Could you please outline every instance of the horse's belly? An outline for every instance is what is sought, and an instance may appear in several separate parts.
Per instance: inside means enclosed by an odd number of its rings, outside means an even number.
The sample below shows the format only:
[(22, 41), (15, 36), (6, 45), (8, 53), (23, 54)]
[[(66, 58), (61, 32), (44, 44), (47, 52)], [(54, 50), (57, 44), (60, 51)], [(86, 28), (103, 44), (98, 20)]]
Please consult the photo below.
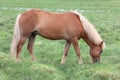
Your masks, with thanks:
[(64, 37), (60, 36), (51, 35), (47, 34), (38, 34), (41, 36), (48, 39), (53, 40), (57, 40), (64, 39)]
[(44, 31), (40, 30), (40, 32), (38, 34), (43, 37), (48, 39), (55, 40), (64, 39), (64, 34), (60, 33), (60, 31), (53, 31), (49, 30), (45, 31), (47, 30)]

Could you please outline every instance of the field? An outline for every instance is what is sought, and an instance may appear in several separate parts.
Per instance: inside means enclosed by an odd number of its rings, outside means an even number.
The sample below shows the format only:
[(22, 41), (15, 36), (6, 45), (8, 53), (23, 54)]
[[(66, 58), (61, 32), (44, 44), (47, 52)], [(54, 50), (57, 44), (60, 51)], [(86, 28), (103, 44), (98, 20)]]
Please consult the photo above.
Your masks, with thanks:
[[(0, 0), (0, 80), (120, 80), (120, 0), (59, 0), (61, 1), (55, 0)], [(16, 16), (26, 10), (30, 9), (33, 8), (38, 8), (46, 11), (55, 12), (64, 12), (74, 10), (76, 10), (81, 13), (94, 25), (95, 25), (97, 30), (100, 34), (102, 38), (106, 43), (106, 47), (103, 53), (102, 54), (102, 62), (100, 63), (93, 64), (90, 60), (89, 51), (89, 47), (82, 39), (79, 41), (79, 45), (84, 63), (85, 64), (78, 64), (77, 61), (78, 60), (74, 50), (73, 47), (70, 48), (66, 63), (62, 66), (60, 63), (65, 42), (64, 40), (60, 40), (56, 41), (48, 40), (39, 36), (36, 37), (34, 48), (34, 52), (37, 59), (37, 61), (33, 62), (31, 61), (30, 56), (26, 48), (27, 46), (27, 41), (25, 44), (21, 53), (21, 60), (20, 62), (16, 62), (10, 59), (9, 55), (10, 45), (12, 40), (13, 32), (13, 27), (15, 22)]]

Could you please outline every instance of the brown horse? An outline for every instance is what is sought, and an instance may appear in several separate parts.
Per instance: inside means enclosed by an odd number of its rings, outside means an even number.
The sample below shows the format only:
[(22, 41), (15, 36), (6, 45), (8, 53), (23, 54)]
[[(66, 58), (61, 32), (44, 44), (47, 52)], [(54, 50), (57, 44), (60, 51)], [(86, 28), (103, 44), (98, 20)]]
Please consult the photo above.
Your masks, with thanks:
[(72, 44), (78, 57), (78, 62), (79, 64), (83, 63), (80, 53), (80, 50), (78, 45), (78, 41), (81, 37), (90, 47), (90, 55), (94, 63), (100, 61), (100, 56), (102, 51), (105, 46), (105, 44), (92, 24), (84, 17), (80, 14), (76, 12), (72, 12), (58, 13), (50, 13), (45, 11), (34, 9), (30, 10), (29, 10), (21, 14), (17, 17), (14, 29), (14, 34), (11, 46), (11, 56), (13, 57), (19, 61), (20, 59), (20, 52), (24, 43), (28, 38), (28, 46), (27, 48), (31, 56), (32, 60), (35, 60), (35, 57), (33, 53), (33, 46), (36, 35), (39, 35), (45, 38), (53, 40), (58, 40), (62, 39), (66, 40), (66, 44), (64, 49), (63, 56), (61, 62), (61, 64), (64, 64), (65, 62), (68, 51), (71, 45)]

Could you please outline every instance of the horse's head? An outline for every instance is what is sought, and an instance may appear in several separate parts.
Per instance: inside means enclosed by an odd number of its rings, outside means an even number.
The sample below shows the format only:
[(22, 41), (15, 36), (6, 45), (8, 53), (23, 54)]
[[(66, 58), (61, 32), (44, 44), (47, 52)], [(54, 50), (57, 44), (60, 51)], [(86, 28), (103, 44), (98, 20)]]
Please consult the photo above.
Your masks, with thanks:
[(101, 58), (100, 58), (103, 48), (103, 42), (104, 44), (103, 40), (99, 45), (97, 45), (90, 49), (90, 55), (92, 59), (93, 63), (97, 62), (101, 62), (100, 61)]

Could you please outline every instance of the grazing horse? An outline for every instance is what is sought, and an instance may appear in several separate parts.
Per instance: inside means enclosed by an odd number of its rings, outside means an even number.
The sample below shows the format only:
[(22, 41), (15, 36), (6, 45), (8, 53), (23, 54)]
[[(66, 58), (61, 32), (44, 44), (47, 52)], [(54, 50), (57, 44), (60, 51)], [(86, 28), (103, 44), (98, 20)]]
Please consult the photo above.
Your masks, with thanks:
[(66, 40), (66, 42), (62, 58), (61, 63), (62, 64), (66, 63), (65, 62), (68, 51), (71, 45), (72, 44), (75, 50), (76, 54), (78, 57), (78, 63), (81, 64), (83, 63), (81, 56), (80, 51), (78, 44), (78, 41), (81, 37), (90, 47), (90, 55), (93, 62), (93, 63), (98, 62), (100, 61), (100, 57), (101, 53), (103, 50), (105, 46), (105, 42), (103, 41), (94, 27), (86, 18), (77, 12), (73, 12), (57, 13), (52, 13), (40, 10), (35, 9), (29, 10), (17, 16), (16, 22), (14, 28), (14, 34), (11, 46), (11, 56), (18, 61), (20, 60), (20, 52), (26, 40), (28, 39), (28, 44), (27, 48), (30, 54), (32, 60), (35, 60), (35, 57), (33, 52), (33, 48), (34, 42), (36, 35), (39, 35), (45, 38), (53, 40), (58, 40), (62, 39)]

